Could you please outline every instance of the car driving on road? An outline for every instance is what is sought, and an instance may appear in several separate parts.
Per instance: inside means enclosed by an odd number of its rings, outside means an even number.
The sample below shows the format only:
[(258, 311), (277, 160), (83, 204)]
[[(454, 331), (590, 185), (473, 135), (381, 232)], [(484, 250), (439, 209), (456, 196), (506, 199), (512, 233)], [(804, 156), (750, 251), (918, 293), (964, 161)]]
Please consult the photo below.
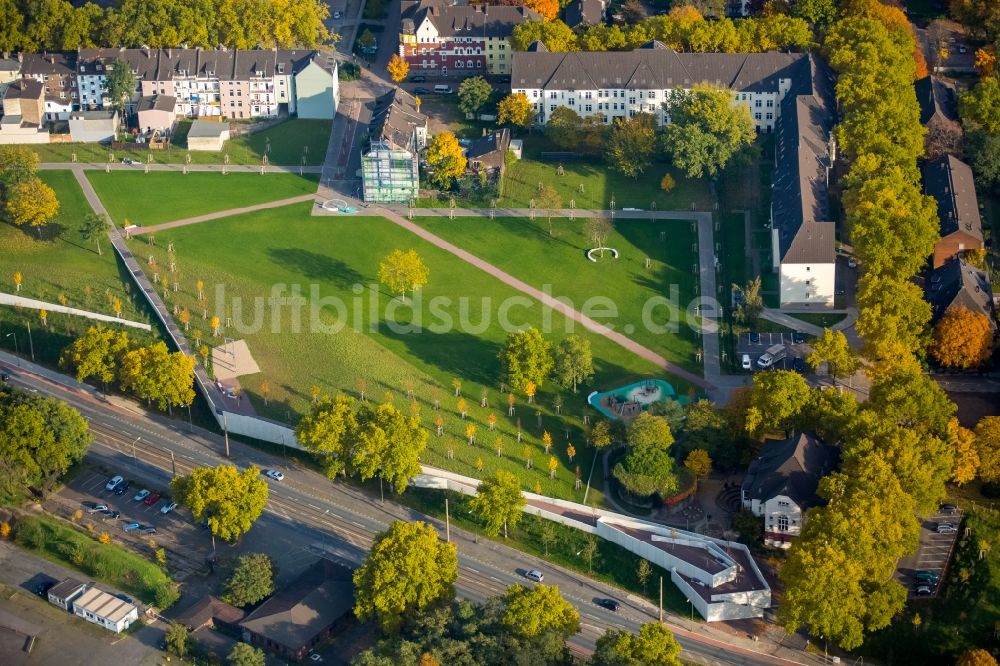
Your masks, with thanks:
[(619, 611), (620, 607), (620, 603), (616, 600), (611, 598), (602, 598), (604, 599), (599, 599), (596, 603), (600, 606), (612, 611), (615, 612)]
[(265, 472), (266, 476), (270, 478), (275, 480), (280, 481), (284, 479), (284, 474), (278, 470), (270, 469)]

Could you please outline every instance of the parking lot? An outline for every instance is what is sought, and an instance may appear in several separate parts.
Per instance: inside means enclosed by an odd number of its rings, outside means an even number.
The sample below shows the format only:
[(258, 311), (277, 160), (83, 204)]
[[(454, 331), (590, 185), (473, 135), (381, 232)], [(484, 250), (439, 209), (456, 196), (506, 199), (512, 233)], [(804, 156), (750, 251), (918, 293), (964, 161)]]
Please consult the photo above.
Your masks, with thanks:
[[(940, 580), (944, 580), (944, 574), (961, 527), (962, 516), (956, 508), (954, 513), (940, 511), (926, 518), (921, 525), (920, 542), (917, 554), (901, 561), (896, 574), (897, 580), (906, 586), (911, 597), (924, 596), (938, 596), (939, 585), (929, 585), (931, 593), (918, 594), (918, 582), (916, 576), (918, 571), (933, 572)], [(956, 530), (943, 533), (938, 532), (938, 524), (949, 524), (955, 526)]]
[(738, 368), (743, 368), (744, 356), (749, 356), (751, 369), (744, 371), (753, 372), (761, 370), (758, 364), (758, 359), (772, 346), (782, 344), (786, 346), (787, 355), (772, 365), (769, 369), (784, 369), (789, 370), (796, 369), (804, 373), (807, 367), (804, 363), (804, 359), (811, 349), (805, 343), (805, 336), (797, 333), (783, 332), (752, 332), (750, 333), (741, 333), (738, 338), (736, 349), (737, 355), (736, 363)]

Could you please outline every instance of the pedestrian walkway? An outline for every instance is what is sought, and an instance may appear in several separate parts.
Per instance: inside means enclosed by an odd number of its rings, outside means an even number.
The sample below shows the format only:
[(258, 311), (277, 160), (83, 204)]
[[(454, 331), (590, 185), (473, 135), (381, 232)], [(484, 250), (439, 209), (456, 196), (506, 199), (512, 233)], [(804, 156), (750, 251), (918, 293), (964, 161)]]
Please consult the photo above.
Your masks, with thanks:
[(830, 327), (834, 331), (844, 331), (853, 328), (858, 316), (858, 309), (853, 307), (842, 310), (827, 310), (819, 311), (815, 309), (809, 310), (772, 309), (767, 307), (761, 314), (762, 318), (800, 332), (815, 336), (821, 336), (823, 332), (823, 327), (807, 322), (794, 316), (797, 313), (826, 314), (845, 314), (845, 318)]
[(125, 326), (147, 330), (151, 330), (151, 326), (145, 323), (127, 320), (111, 315), (102, 314), (38, 300), (22, 297), (15, 294), (0, 293), (0, 304), (36, 310), (43, 310), (73, 315), (99, 321), (118, 323)]
[(146, 171), (155, 172), (172, 172), (184, 174), (185, 168), (187, 172), (247, 173), (292, 173), (300, 175), (305, 174), (318, 174), (322, 172), (323, 166), (242, 165), (208, 164), (135, 164), (84, 162), (48, 162), (39, 164), (40, 170), (89, 170), (142, 172)]
[(150, 226), (129, 229), (129, 236), (154, 233), (169, 229), (191, 225), (213, 220), (257, 211), (270, 209), (312, 201), (316, 200), (316, 195), (308, 194), (244, 207), (240, 207), (172, 221)]

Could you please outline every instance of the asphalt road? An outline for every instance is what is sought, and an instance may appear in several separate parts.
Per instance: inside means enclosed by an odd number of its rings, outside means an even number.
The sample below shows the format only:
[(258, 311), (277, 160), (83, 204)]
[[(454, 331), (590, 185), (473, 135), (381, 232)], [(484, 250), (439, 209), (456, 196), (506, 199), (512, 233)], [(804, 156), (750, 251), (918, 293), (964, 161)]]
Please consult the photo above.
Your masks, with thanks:
[[(253, 464), (263, 469), (276, 468), (285, 472), (284, 482), (271, 481), (267, 512), (303, 527), (303, 538), (313, 542), (308, 546), (360, 562), (369, 548), (374, 534), (387, 528), (393, 520), (423, 520), (434, 525), (442, 536), (446, 533), (444, 523), (387, 500), (384, 505), (348, 484), (333, 483), (319, 474), (230, 439), (231, 462), (243, 468)], [(638, 631), (642, 624), (656, 620), (656, 610), (646, 601), (492, 541), (480, 540), (464, 530), (451, 528), (451, 540), (457, 547), (459, 558), (459, 578), (455, 588), (460, 597), (478, 601), (500, 594), (511, 584), (530, 584), (522, 573), (535, 567), (545, 572), (545, 583), (557, 585), (562, 595), (580, 610), (582, 631), (569, 640), (573, 647), (586, 651), (593, 650), (595, 640), (609, 627)], [(185, 423), (156, 420), (28, 373), (22, 369), (0, 366), (10, 371), (12, 384), (59, 398), (77, 408), (88, 421), (96, 440), (88, 455), (104, 465), (116, 464), (123, 470), (138, 464), (171, 474), (175, 465), (177, 474), (186, 474), (195, 467), (217, 465), (225, 460), (223, 438), (196, 429), (192, 434)], [(693, 631), (668, 622), (681, 644), (687, 659), (710, 664), (771, 664), (792, 662), (721, 641), (717, 631), (708, 637), (702, 625), (688, 625)], [(596, 598), (613, 597), (623, 603), (618, 614), (595, 605)], [(803, 653), (801, 662), (812, 661)]]

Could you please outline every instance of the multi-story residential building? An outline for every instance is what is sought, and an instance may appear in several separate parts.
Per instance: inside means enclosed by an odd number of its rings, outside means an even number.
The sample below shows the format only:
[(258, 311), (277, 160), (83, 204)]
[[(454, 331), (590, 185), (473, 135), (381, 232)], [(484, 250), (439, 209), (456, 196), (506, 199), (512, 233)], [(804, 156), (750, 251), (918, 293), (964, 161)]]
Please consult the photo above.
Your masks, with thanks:
[(283, 113), (297, 113), (299, 97), (296, 92), (296, 81), (304, 81), (304, 99), (308, 100), (306, 117), (332, 119), (339, 97), (336, 63), (327, 61), (314, 50), (248, 50), (142, 49), (80, 49), (78, 75), (81, 93), (81, 104), (86, 108), (101, 108), (108, 103), (106, 80), (108, 70), (119, 58), (130, 65), (137, 80), (137, 91), (131, 102), (133, 109), (141, 97), (163, 96), (176, 98), (176, 114), (190, 117), (218, 116), (236, 119), (277, 116)]
[(34, 79), (43, 83), (45, 94), (45, 121), (68, 120), (69, 114), (79, 106), (77, 83), (75, 68), (77, 57), (75, 53), (59, 53), (55, 54), (43, 53), (41, 54), (22, 54), (21, 59), (21, 77)]
[(411, 73), (416, 73), (445, 76), (468, 76), (480, 74), (510, 74), (512, 67), (513, 53), (508, 40), (515, 26), (527, 20), (541, 20), (541, 16), (531, 9), (523, 7), (480, 5), (451, 5), (439, 0), (423, 0), (419, 2), (403, 2), (401, 32), (399, 38), (399, 55), (409, 63)]
[(951, 307), (965, 308), (975, 313), (984, 315), (990, 323), (991, 331), (997, 332), (996, 312), (990, 279), (982, 270), (970, 264), (963, 257), (957, 257), (945, 262), (941, 267), (931, 270), (925, 282), (925, 299), (930, 303), (932, 310), (932, 323), (937, 323)]
[(365, 202), (404, 203), (419, 195), (419, 151), (425, 147), (427, 142), (427, 117), (418, 112), (413, 96), (398, 88), (377, 99), (369, 129), (369, 149), (362, 153), (362, 176)]
[(558, 107), (568, 107), (582, 116), (598, 116), (607, 124), (642, 113), (652, 114), (660, 125), (670, 121), (665, 105), (672, 91), (706, 83), (730, 89), (735, 104), (747, 106), (758, 132), (776, 132), (776, 164), (771, 217), (774, 269), (780, 277), (780, 301), (782, 305), (806, 304), (832, 308), (835, 294), (835, 227), (827, 211), (827, 172), (832, 160), (827, 146), (831, 123), (825, 91), (818, 89), (825, 76), (816, 71), (817, 63), (808, 54), (774, 53), (745, 54), (679, 53), (655, 41), (631, 52), (585, 52), (551, 53), (541, 47), (515, 54), (510, 91), (525, 94), (537, 113), (537, 121), (544, 124)]
[(969, 251), (984, 249), (984, 239), (973, 173), (969, 165), (951, 155), (945, 155), (922, 164), (922, 173), (924, 192), (936, 200), (940, 227), (940, 237), (935, 245), (932, 263), (934, 269), (940, 268), (947, 262)]

